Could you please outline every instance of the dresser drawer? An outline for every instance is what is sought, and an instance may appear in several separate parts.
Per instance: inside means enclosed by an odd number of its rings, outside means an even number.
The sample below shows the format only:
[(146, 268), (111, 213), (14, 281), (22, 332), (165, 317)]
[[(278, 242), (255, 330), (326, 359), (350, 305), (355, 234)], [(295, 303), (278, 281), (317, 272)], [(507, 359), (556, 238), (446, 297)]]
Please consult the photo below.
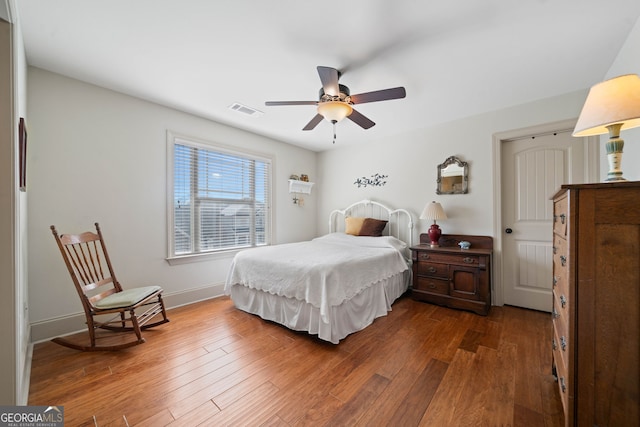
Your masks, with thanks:
[(448, 279), (449, 268), (447, 264), (436, 263), (419, 261), (416, 265), (416, 271), (418, 275), (428, 276), (445, 279)]
[(568, 405), (570, 389), (570, 380), (568, 376), (568, 371), (566, 363), (565, 365), (565, 360), (562, 356), (561, 351), (557, 344), (557, 336), (554, 337), (553, 350), (553, 357), (555, 370), (557, 378), (557, 382), (564, 412), (566, 414), (568, 409)]
[(413, 286), (415, 290), (425, 291), (427, 292), (445, 295), (449, 294), (449, 280), (423, 277), (418, 277), (414, 279)]
[(553, 299), (553, 313), (552, 311), (553, 318), (562, 317), (564, 322), (568, 324), (570, 312), (570, 304), (572, 303), (567, 293), (562, 293), (559, 289), (555, 289), (552, 291)]
[(567, 256), (569, 251), (568, 250), (568, 244), (566, 238), (558, 235), (553, 235), (553, 253), (554, 257)]
[(567, 240), (564, 238), (554, 234), (553, 239), (553, 260), (555, 264), (559, 267), (564, 267), (568, 264), (569, 256), (569, 251), (567, 247)]
[(568, 289), (564, 289), (563, 290), (561, 286), (557, 286), (552, 292), (553, 296), (553, 308), (557, 313), (559, 315), (563, 317), (565, 322), (568, 323), (570, 312), (570, 306), (573, 302), (571, 301), (568, 293)]
[(563, 295), (562, 299), (566, 301), (564, 307), (562, 305), (560, 301), (561, 300), (560, 296), (553, 290), (553, 300), (552, 315), (554, 330), (558, 331), (559, 336), (568, 336), (569, 313), (569, 308), (567, 299)]
[(566, 236), (567, 231), (568, 215), (568, 201), (567, 197), (565, 197), (556, 200), (554, 204), (553, 229), (554, 233), (562, 236)]
[(568, 366), (570, 350), (570, 346), (573, 345), (568, 334), (568, 328), (561, 317), (553, 320), (554, 330), (554, 334), (553, 347), (556, 352), (558, 357), (562, 358), (564, 366)]
[(568, 277), (565, 271), (553, 271), (553, 290), (562, 295), (568, 296)]
[(553, 247), (553, 289), (557, 290), (561, 293), (568, 294), (569, 263), (570, 263), (569, 254), (567, 248), (567, 244), (566, 240), (557, 236), (554, 236)]

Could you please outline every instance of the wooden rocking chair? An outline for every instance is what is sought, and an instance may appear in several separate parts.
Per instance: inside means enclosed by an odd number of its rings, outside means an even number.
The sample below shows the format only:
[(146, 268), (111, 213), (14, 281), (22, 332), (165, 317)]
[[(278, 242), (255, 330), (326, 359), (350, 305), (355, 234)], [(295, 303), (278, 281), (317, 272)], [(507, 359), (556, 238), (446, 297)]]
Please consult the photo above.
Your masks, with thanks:
[[(59, 337), (51, 341), (64, 346), (83, 351), (116, 350), (144, 343), (141, 331), (170, 321), (167, 317), (162, 296), (163, 289), (158, 286), (148, 286), (123, 290), (114, 273), (99, 225), (95, 223), (97, 234), (90, 231), (75, 235), (67, 234), (58, 235), (54, 225), (50, 227), (60, 250), (84, 308), (90, 340), (90, 345), (79, 344), (68, 339)], [(113, 331), (124, 332), (128, 335), (136, 335), (130, 339), (122, 340), (106, 345), (96, 345), (96, 339), (113, 338), (113, 334), (107, 334), (112, 337), (97, 337), (96, 332), (98, 328)], [(109, 319), (104, 321), (105, 314)], [(149, 323), (153, 318), (157, 321)]]

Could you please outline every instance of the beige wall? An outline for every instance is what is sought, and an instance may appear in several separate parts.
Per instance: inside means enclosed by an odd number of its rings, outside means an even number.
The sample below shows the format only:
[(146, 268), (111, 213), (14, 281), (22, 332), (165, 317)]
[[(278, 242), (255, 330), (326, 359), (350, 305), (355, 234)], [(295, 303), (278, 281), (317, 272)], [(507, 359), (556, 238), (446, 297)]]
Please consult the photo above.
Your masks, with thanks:
[(28, 100), (29, 104), (29, 272), (32, 333), (35, 341), (82, 327), (81, 306), (49, 228), (53, 224), (62, 232), (80, 232), (91, 228), (97, 220), (101, 225), (116, 272), (124, 286), (159, 284), (163, 286), (168, 306), (174, 306), (221, 294), (232, 254), (206, 261), (172, 266), (167, 263), (167, 184), (166, 180), (167, 150), (166, 131), (268, 154), (274, 159), (273, 238), (275, 244), (309, 239), (316, 235), (316, 194), (307, 196), (305, 206), (299, 207), (292, 203), (288, 191), (288, 178), (293, 173), (306, 173), (313, 179), (316, 175), (316, 153), (273, 140), (36, 68), (29, 68)]
[[(364, 146), (340, 148), (318, 154), (319, 188), (332, 190), (319, 192), (318, 230), (326, 229), (325, 221), (331, 209), (347, 205), (361, 199), (369, 198), (412, 211), (416, 219), (416, 236), (426, 230), (430, 224), (417, 218), (426, 203), (432, 200), (441, 202), (450, 218), (440, 224), (444, 231), (459, 234), (489, 235), (497, 239), (496, 220), (494, 169), (501, 166), (494, 164), (493, 139), (495, 134), (513, 133), (519, 130), (561, 122), (567, 123), (577, 119), (589, 89), (579, 91), (462, 119), (406, 133), (389, 140), (370, 141)], [(470, 163), (470, 193), (465, 195), (436, 195), (436, 167), (452, 154)], [(640, 73), (640, 20), (634, 28), (605, 78), (628, 73)], [(623, 137), (626, 141), (623, 162), (623, 170), (628, 180), (640, 180), (640, 127), (623, 133)], [(357, 177), (370, 176), (375, 173), (389, 175), (385, 187), (358, 188), (353, 183)], [(604, 180), (608, 168), (606, 157), (602, 146), (596, 173)]]
[[(412, 210), (416, 219), (416, 234), (426, 231), (430, 224), (417, 219), (425, 204), (433, 200), (441, 202), (449, 218), (441, 227), (459, 234), (494, 235), (494, 217), (493, 206), (494, 192), (493, 135), (505, 131), (576, 118), (587, 91), (581, 91), (565, 95), (467, 118), (398, 136), (392, 140), (372, 141), (364, 147), (349, 147), (320, 153), (318, 164), (321, 188), (339, 189), (339, 191), (322, 192), (320, 202), (319, 221), (323, 220), (332, 207), (345, 205), (359, 199), (369, 198)], [(469, 193), (462, 195), (436, 195), (437, 166), (452, 154), (469, 163)], [(375, 173), (389, 175), (385, 187), (358, 188), (353, 182), (359, 176), (370, 176)]]

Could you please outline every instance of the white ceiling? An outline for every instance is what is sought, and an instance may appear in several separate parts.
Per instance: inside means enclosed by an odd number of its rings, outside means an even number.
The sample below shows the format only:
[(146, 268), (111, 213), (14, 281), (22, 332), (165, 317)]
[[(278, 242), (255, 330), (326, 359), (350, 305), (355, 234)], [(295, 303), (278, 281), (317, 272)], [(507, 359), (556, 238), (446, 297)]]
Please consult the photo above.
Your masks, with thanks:
[[(355, 106), (377, 125), (365, 131), (347, 119), (337, 125), (337, 146), (386, 139), (407, 131), (589, 87), (602, 80), (640, 14), (640, 0), (448, 0), (444, 1), (392, 0), (17, 0), (18, 14), (22, 26), (28, 64), (317, 151), (333, 148), (331, 123), (324, 121), (312, 131), (301, 130), (315, 114), (315, 106), (265, 107), (265, 100), (317, 100), (320, 83), (315, 66), (330, 66), (344, 71), (340, 82), (348, 86), (353, 94), (398, 86), (406, 87), (407, 98)], [(264, 112), (260, 117), (250, 117), (227, 108), (237, 102)]]

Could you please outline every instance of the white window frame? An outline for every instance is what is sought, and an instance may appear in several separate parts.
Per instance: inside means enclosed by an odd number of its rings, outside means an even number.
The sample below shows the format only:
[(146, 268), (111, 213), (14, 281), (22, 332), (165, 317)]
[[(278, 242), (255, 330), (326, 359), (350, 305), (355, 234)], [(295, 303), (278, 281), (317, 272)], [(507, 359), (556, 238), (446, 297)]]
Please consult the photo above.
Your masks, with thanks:
[(175, 144), (187, 145), (219, 153), (223, 153), (248, 159), (253, 159), (270, 164), (269, 182), (267, 218), (265, 218), (265, 245), (270, 245), (273, 233), (273, 190), (274, 160), (271, 156), (237, 147), (233, 147), (180, 134), (167, 130), (167, 249), (167, 261), (172, 265), (222, 258), (232, 257), (238, 251), (252, 246), (246, 246), (220, 249), (202, 252), (175, 255), (174, 226), (175, 217), (174, 186), (174, 162)]

